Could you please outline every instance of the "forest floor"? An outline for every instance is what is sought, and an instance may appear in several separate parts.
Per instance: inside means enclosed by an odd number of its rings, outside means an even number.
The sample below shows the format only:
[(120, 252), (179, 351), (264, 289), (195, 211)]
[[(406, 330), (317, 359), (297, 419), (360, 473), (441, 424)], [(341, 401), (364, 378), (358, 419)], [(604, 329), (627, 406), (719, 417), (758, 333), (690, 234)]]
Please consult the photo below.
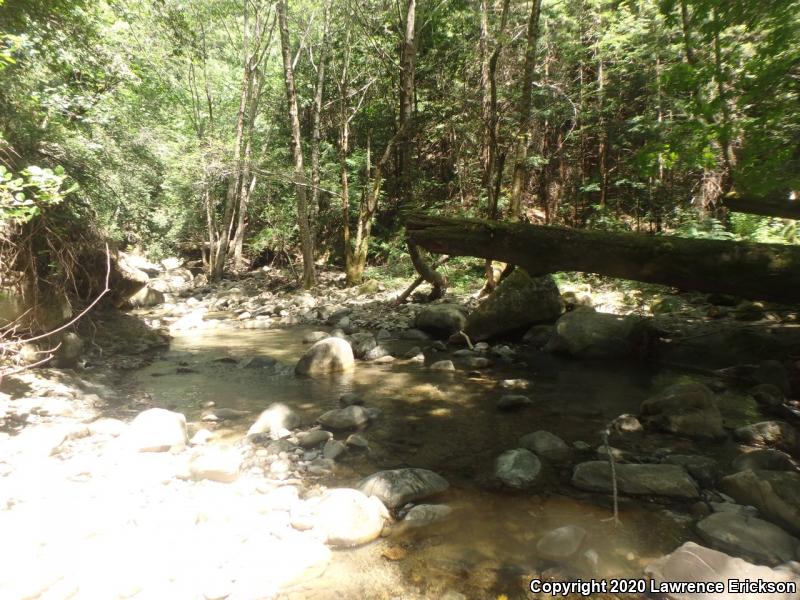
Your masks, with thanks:
[[(793, 491), (798, 491), (796, 406), (790, 397), (771, 398), (774, 388), (797, 390), (798, 360), (787, 350), (798, 337), (797, 313), (792, 310), (600, 279), (560, 278), (560, 290), (569, 303), (592, 303), (599, 312), (654, 316), (663, 341), (652, 349), (657, 365), (628, 360), (589, 360), (554, 355), (518, 337), (468, 348), (413, 328), (423, 304), (393, 302), (409, 280), (385, 278), (346, 290), (341, 273), (324, 272), (318, 290), (303, 292), (285, 271), (263, 270), (213, 286), (192, 283), (178, 272), (160, 277), (171, 284), (163, 303), (125, 313), (99, 313), (85, 327), (86, 352), (76, 369), (35, 369), (0, 381), (0, 530), (1, 598), (299, 599), (304, 598), (531, 598), (527, 583), (533, 578), (558, 581), (592, 577), (637, 577), (686, 542), (698, 542), (765, 567), (752, 576), (796, 579), (800, 505), (776, 486), (765, 506), (749, 507), (747, 482), (739, 482), (743, 457)], [(716, 408), (703, 405), (699, 420), (717, 416), (721, 434), (715, 438), (650, 427), (641, 403), (686, 383), (701, 385)], [(308, 378), (294, 375), (295, 365), (316, 339), (332, 336), (348, 339), (361, 357), (350, 372)], [(643, 494), (637, 474), (622, 474), (619, 527), (609, 520), (613, 502), (604, 477), (588, 473), (589, 485), (576, 481), (578, 468), (607, 460), (610, 452), (621, 468), (657, 469), (650, 475), (668, 484)], [(424, 468), (446, 479), (400, 479), (415, 492), (387, 507), (353, 490), (372, 473)], [(456, 286), (445, 301), (469, 312), (478, 304), (475, 281)], [(535, 442), (536, 464), (526, 463), (521, 437), (536, 431), (551, 431), (557, 441)], [(511, 477), (498, 464), (513, 450)], [(613, 420), (609, 448), (602, 433)], [(759, 430), (753, 423), (786, 423)], [(382, 482), (396, 493), (397, 479)], [(786, 510), (774, 515), (776, 497)], [(743, 536), (740, 521), (756, 534)], [(502, 402), (520, 403), (504, 411)]]

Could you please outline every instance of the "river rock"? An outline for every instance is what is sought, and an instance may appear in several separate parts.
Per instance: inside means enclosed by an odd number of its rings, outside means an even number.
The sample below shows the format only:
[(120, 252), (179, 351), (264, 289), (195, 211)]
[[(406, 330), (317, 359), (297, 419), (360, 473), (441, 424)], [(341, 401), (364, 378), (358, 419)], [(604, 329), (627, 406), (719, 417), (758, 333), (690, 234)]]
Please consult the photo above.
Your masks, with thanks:
[(305, 432), (298, 434), (298, 442), (300, 447), (307, 449), (315, 447), (328, 441), (333, 437), (333, 433), (323, 430), (313, 430), (311, 431)]
[(535, 482), (541, 471), (541, 463), (535, 454), (529, 450), (522, 448), (506, 451), (497, 458), (495, 464), (495, 476), (504, 484), (509, 487), (517, 489), (522, 489), (531, 486)]
[(512, 274), (502, 281), (497, 287), (467, 318), (465, 333), (474, 341), (480, 341), (524, 329), (539, 323), (553, 323), (562, 312), (562, 303), (558, 288), (552, 276), (532, 277), (518, 266)]
[(755, 381), (761, 384), (770, 384), (774, 385), (782, 391), (785, 395), (790, 393), (791, 389), (791, 384), (789, 375), (787, 370), (781, 362), (777, 360), (764, 360), (760, 361), (752, 376)]
[[(652, 562), (645, 569), (645, 574), (654, 580), (657, 585), (667, 582), (721, 582), (726, 590), (730, 579), (779, 582), (794, 582), (796, 586), (800, 584), (800, 576), (788, 570), (753, 565), (746, 561), (697, 544), (693, 542), (686, 542), (675, 551)], [(800, 600), (800, 594), (748, 594), (725, 592), (721, 593), (683, 593), (676, 592), (666, 594), (670, 600), (743, 600)]]
[(554, 334), (545, 348), (549, 351), (566, 353), (575, 357), (603, 359), (621, 358), (634, 355), (641, 346), (644, 329), (642, 320), (632, 316), (622, 316), (595, 312), (592, 308), (580, 307), (561, 316), (556, 323)]
[(361, 332), (359, 333), (355, 333), (350, 336), (350, 342), (355, 358), (362, 359), (372, 350), (377, 347), (377, 342), (372, 334), (367, 332)]
[(550, 531), (544, 534), (537, 542), (537, 553), (543, 558), (554, 561), (561, 561), (569, 559), (578, 552), (586, 537), (586, 530), (580, 527), (573, 525), (566, 525)]
[[(618, 487), (620, 493), (634, 495), (659, 495), (686, 498), (696, 498), (700, 495), (697, 485), (684, 468), (678, 465), (658, 464), (615, 464)], [(611, 463), (605, 461), (591, 461), (576, 465), (571, 481), (572, 485), (583, 490), (612, 493)]]
[(757, 518), (736, 512), (715, 512), (697, 523), (697, 531), (701, 538), (712, 548), (764, 564), (775, 565), (798, 559), (800, 547), (800, 541), (773, 524)]
[(143, 307), (151, 307), (156, 306), (165, 302), (165, 294), (148, 283), (132, 296), (128, 299), (128, 303), (134, 308)]
[(353, 405), (340, 409), (334, 409), (326, 412), (319, 416), (317, 420), (322, 426), (332, 429), (340, 430), (357, 428), (366, 424), (370, 419), (368, 410), (362, 406), (358, 405)]
[(361, 435), (357, 434), (352, 434), (347, 437), (345, 442), (346, 446), (359, 449), (361, 450), (365, 450), (369, 448), (368, 440)]
[(450, 506), (444, 505), (420, 504), (410, 509), (401, 523), (401, 527), (414, 528), (421, 528), (445, 520), (452, 514), (453, 510)]
[(792, 453), (798, 452), (798, 440), (797, 433), (793, 426), (788, 423), (781, 421), (773, 420), (756, 423), (735, 429), (735, 435), (736, 439), (745, 443), (773, 447)]
[(433, 363), (429, 365), (428, 369), (435, 371), (455, 371), (455, 366), (451, 360), (441, 360)]
[(732, 463), (733, 468), (737, 471), (743, 471), (749, 469), (754, 470), (795, 471), (797, 467), (789, 455), (779, 450), (771, 449), (756, 449), (745, 453), (735, 459)]
[(355, 405), (363, 405), (364, 401), (362, 397), (355, 393), (350, 392), (341, 395), (339, 399), (339, 403), (344, 407)]
[(52, 365), (57, 368), (70, 369), (77, 367), (80, 359), (83, 353), (84, 346), (83, 341), (78, 335), (73, 332), (66, 332), (61, 335), (59, 341), (59, 346), (54, 355)]
[(535, 432), (521, 436), (519, 440), (519, 446), (533, 452), (538, 456), (551, 461), (562, 461), (568, 459), (571, 454), (569, 446), (558, 436), (548, 431), (540, 430)]
[(536, 348), (542, 348), (546, 346), (556, 331), (553, 325), (542, 324), (540, 325), (535, 325), (528, 330), (523, 336), (522, 341), (531, 345)]
[(192, 479), (197, 480), (205, 479), (218, 482), (227, 483), (235, 481), (238, 477), (242, 462), (242, 455), (237, 449), (228, 447), (209, 447), (191, 457), (189, 464), (189, 472)]
[(763, 517), (785, 528), (795, 535), (800, 535), (800, 473), (787, 471), (747, 470), (721, 478), (719, 489), (736, 500), (739, 504), (751, 505), (757, 508)]
[(390, 362), (395, 359), (391, 355), (390, 350), (381, 344), (378, 344), (365, 353), (363, 358), (365, 361)]
[(706, 487), (710, 487), (715, 484), (719, 476), (719, 469), (717, 463), (713, 458), (699, 455), (689, 455), (673, 454), (665, 457), (663, 461), (666, 464), (670, 464), (683, 466), (695, 480)]
[(151, 408), (137, 415), (131, 423), (127, 436), (133, 448), (140, 451), (153, 452), (167, 451), (173, 448), (184, 448), (188, 440), (186, 418), (182, 413), (170, 411), (160, 408)]
[(311, 375), (324, 374), (351, 370), (354, 366), (354, 358), (351, 346), (346, 340), (332, 337), (320, 341), (313, 344), (297, 364), (295, 370), (298, 375)]
[(259, 434), (266, 434), (273, 439), (278, 439), (289, 434), (289, 430), (296, 428), (300, 422), (300, 418), (291, 408), (284, 404), (280, 403), (272, 403), (261, 413), (256, 421), (248, 430), (247, 435), (252, 436)]
[(781, 406), (785, 400), (784, 393), (777, 386), (767, 383), (754, 386), (748, 390), (748, 393), (756, 400), (759, 405), (769, 408), (773, 408)]
[(358, 485), (358, 489), (368, 495), (377, 497), (390, 509), (398, 507), (410, 502), (426, 498), (443, 492), (449, 488), (449, 483), (441, 476), (430, 470), (418, 468), (402, 468), (400, 469), (379, 471), (361, 480)]
[(278, 361), (274, 358), (267, 356), (258, 356), (252, 356), (245, 359), (239, 364), (240, 368), (247, 369), (265, 369), (274, 370), (278, 365)]
[(385, 523), (390, 518), (386, 508), (377, 498), (369, 497), (358, 490), (342, 488), (326, 491), (313, 506), (311, 513), (315, 530), (323, 532), (329, 545), (345, 547), (351, 547), (367, 543), (379, 537)]
[(534, 403), (529, 397), (517, 394), (508, 394), (500, 397), (496, 405), (498, 410), (505, 411), (513, 411), (532, 406)]
[(425, 306), (417, 315), (415, 321), (416, 328), (440, 338), (446, 338), (455, 333), (464, 329), (467, 319), (459, 306), (447, 304)]
[(641, 412), (647, 424), (663, 431), (692, 438), (718, 439), (725, 437), (722, 416), (714, 401), (713, 393), (704, 385), (696, 382), (682, 382), (670, 386), (655, 396), (644, 401), (641, 406)]
[(331, 439), (326, 442), (323, 448), (323, 457), (331, 460), (335, 460), (346, 451), (346, 447), (344, 443), (340, 441)]
[(430, 336), (422, 330), (415, 328), (411, 328), (400, 331), (399, 337), (405, 340), (422, 341), (426, 341), (430, 339)]

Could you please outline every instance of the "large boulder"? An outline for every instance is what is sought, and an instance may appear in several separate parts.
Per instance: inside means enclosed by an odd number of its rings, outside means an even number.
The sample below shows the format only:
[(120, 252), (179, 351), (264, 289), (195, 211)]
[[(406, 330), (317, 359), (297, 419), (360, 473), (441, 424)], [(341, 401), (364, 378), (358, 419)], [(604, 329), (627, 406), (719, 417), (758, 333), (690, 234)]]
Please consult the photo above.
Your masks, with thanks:
[(472, 341), (480, 341), (527, 328), (537, 324), (554, 322), (561, 314), (562, 304), (558, 288), (553, 277), (549, 275), (533, 278), (518, 266), (513, 273), (500, 283), (496, 290), (485, 299), (468, 317), (465, 331)]
[(800, 582), (800, 576), (788, 569), (775, 569), (764, 566), (757, 566), (745, 561), (691, 542), (686, 542), (673, 552), (650, 563), (645, 569), (645, 574), (654, 580), (653, 585), (659, 587), (677, 582), (702, 582), (706, 584), (719, 583), (725, 592), (690, 592), (677, 590), (666, 593), (666, 597), (672, 600), (736, 600), (746, 598), (750, 600), (799, 600), (800, 596), (797, 592), (789, 593), (762, 594), (737, 592), (729, 587), (729, 580), (743, 580), (786, 583), (793, 582), (796, 589)]
[(328, 490), (315, 502), (311, 511), (314, 528), (323, 533), (328, 544), (335, 546), (349, 547), (367, 543), (379, 537), (385, 523), (390, 518), (386, 508), (377, 498), (368, 496), (357, 490), (344, 488)]
[(463, 311), (460, 306), (447, 304), (425, 306), (416, 316), (415, 325), (416, 328), (440, 338), (446, 338), (455, 333), (464, 329), (467, 321)]
[(296, 428), (300, 422), (298, 415), (287, 405), (280, 403), (272, 403), (260, 414), (258, 418), (248, 430), (247, 435), (251, 436), (259, 434), (266, 434), (274, 439), (278, 439), (289, 434), (289, 430)]
[(540, 473), (542, 466), (537, 456), (529, 450), (521, 448), (506, 451), (497, 458), (495, 464), (495, 476), (506, 486), (517, 489), (523, 489), (529, 487), (534, 484)]
[(129, 443), (136, 450), (146, 452), (156, 452), (167, 451), (173, 448), (182, 448), (188, 443), (186, 417), (181, 413), (175, 412), (160, 408), (153, 408), (143, 411), (134, 418), (127, 433)]
[(300, 375), (315, 375), (346, 371), (353, 369), (355, 363), (352, 348), (346, 340), (334, 337), (330, 337), (314, 343), (296, 365), (295, 372)]
[(697, 523), (697, 532), (704, 541), (713, 548), (764, 564), (775, 565), (798, 559), (800, 547), (800, 541), (775, 525), (747, 514), (736, 512), (718, 512), (710, 515)]
[(368, 495), (377, 497), (389, 508), (397, 508), (409, 502), (426, 498), (448, 490), (449, 484), (444, 478), (430, 470), (418, 468), (402, 468), (400, 469), (380, 471), (365, 478), (358, 483), (358, 489)]
[(641, 406), (641, 412), (646, 423), (660, 430), (693, 438), (716, 439), (725, 437), (722, 416), (714, 401), (714, 395), (705, 385), (695, 382), (673, 384), (655, 396), (644, 401)]
[(130, 297), (128, 301), (132, 307), (152, 307), (164, 303), (165, 299), (165, 296), (163, 292), (155, 288), (149, 283)]
[(800, 535), (800, 473), (786, 471), (746, 470), (724, 477), (719, 484), (719, 489), (735, 499), (738, 503), (756, 507), (762, 516), (779, 525), (796, 535)]
[[(698, 498), (699, 491), (696, 483), (682, 466), (662, 464), (615, 464), (615, 470), (619, 493), (634, 495), (656, 495), (685, 498)], [(584, 490), (611, 493), (613, 489), (611, 463), (604, 461), (591, 461), (576, 465), (571, 481), (572, 485)]]
[(588, 307), (580, 307), (561, 316), (556, 323), (554, 335), (550, 339), (545, 347), (548, 351), (565, 353), (578, 358), (591, 358), (608, 359), (629, 357), (641, 350), (645, 340), (646, 328), (643, 320), (633, 316), (621, 316), (605, 313), (599, 313)]

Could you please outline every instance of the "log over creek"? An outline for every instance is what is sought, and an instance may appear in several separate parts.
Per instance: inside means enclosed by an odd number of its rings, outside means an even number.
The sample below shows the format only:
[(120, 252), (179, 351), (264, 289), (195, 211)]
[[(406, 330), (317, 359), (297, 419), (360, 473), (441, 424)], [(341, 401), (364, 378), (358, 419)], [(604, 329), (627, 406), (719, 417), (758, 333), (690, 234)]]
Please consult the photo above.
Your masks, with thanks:
[(672, 236), (653, 236), (644, 234), (578, 230), (521, 223), (506, 223), (469, 219), (459, 219), (415, 214), (406, 223), (408, 237), (415, 244), (435, 253), (492, 259), (522, 266), (532, 275), (543, 275), (559, 271), (580, 271), (671, 286), (685, 290), (726, 293), (748, 298), (790, 303), (800, 302), (800, 246), (684, 238)]

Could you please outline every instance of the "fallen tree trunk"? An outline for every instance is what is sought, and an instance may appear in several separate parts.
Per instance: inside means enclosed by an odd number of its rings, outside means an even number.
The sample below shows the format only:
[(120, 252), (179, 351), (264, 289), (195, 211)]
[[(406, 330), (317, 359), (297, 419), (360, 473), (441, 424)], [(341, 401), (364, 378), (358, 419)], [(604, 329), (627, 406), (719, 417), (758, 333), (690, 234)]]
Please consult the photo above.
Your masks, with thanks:
[(729, 193), (723, 199), (723, 205), (729, 210), (735, 212), (800, 220), (800, 199), (790, 198), (788, 195), (783, 197), (765, 197), (761, 198), (744, 196), (740, 196), (734, 193)]
[(764, 244), (569, 229), (518, 223), (504, 223), (430, 216), (416, 214), (408, 219), (406, 227), (410, 241), (431, 251), (443, 254), (489, 258), (521, 266), (534, 276), (560, 271), (579, 271), (666, 285), (689, 290), (727, 293), (748, 298), (791, 303), (800, 302), (800, 246)]

